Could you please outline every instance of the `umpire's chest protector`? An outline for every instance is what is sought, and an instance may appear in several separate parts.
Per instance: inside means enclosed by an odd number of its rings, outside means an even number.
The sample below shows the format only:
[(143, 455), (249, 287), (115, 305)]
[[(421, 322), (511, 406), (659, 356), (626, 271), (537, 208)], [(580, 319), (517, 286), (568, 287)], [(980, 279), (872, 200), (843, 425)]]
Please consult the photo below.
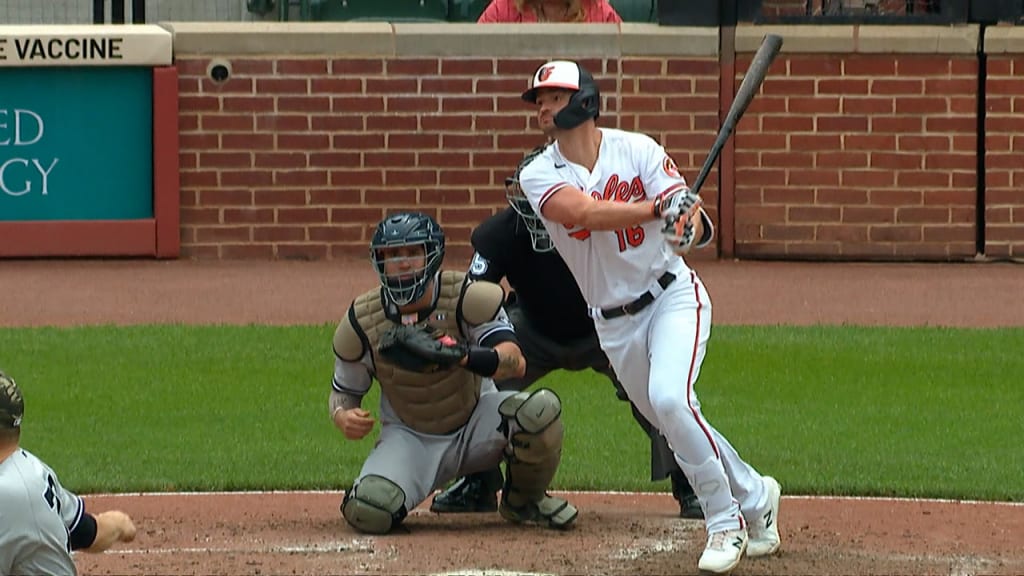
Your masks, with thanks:
[[(431, 373), (412, 372), (388, 362), (376, 352), (381, 338), (394, 323), (385, 314), (379, 291), (373, 290), (358, 297), (353, 305), (356, 334), (363, 334), (363, 343), (372, 356), (376, 378), (398, 417), (409, 427), (419, 432), (430, 434), (448, 434), (465, 425), (477, 404), (480, 393), (481, 377), (459, 367)], [(438, 301), (426, 322), (451, 335), (464, 339), (464, 335), (460, 334), (459, 319), (464, 319), (472, 325), (474, 319), (463, 315), (466, 308), (476, 311), (490, 309), (496, 313), (502, 304), (502, 290), (473, 289), (475, 284), (485, 285), (490, 283), (472, 283), (463, 291), (465, 273), (444, 270), (439, 277), (440, 287)], [(335, 351), (342, 348), (337, 341), (343, 331), (340, 326), (335, 336)]]

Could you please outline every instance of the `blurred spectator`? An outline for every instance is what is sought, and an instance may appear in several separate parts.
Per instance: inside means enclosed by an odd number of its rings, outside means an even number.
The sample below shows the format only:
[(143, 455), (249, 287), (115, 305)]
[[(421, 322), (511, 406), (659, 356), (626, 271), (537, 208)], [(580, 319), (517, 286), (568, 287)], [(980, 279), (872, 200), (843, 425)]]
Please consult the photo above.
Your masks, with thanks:
[(607, 0), (493, 0), (478, 19), (478, 23), (529, 23), (544, 22), (567, 23), (583, 22), (592, 23), (621, 23), (622, 19)]

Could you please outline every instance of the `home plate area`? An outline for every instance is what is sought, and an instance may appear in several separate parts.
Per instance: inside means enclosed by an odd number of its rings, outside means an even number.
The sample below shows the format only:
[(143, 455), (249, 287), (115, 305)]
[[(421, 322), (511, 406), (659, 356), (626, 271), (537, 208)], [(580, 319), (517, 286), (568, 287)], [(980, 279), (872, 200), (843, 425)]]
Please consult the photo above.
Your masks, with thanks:
[[(368, 536), (355, 533), (339, 515), (342, 492), (240, 492), (232, 493), (86, 495), (87, 508), (94, 513), (117, 507), (132, 515), (140, 531), (136, 540), (99, 555), (75, 554), (82, 574), (356, 574), (448, 576), (639, 575), (694, 574), (705, 536), (702, 522), (675, 518), (678, 509), (668, 493), (560, 493), (580, 508), (575, 528), (562, 532), (539, 526), (510, 524), (497, 514), (438, 515), (427, 511), (429, 501), (412, 512), (399, 530), (386, 536)], [(1024, 557), (1016, 537), (1024, 532), (1024, 506), (1017, 504), (884, 499), (784, 497), (779, 515), (783, 541), (781, 553), (769, 558), (744, 559), (735, 575), (830, 574), (1024, 574)]]

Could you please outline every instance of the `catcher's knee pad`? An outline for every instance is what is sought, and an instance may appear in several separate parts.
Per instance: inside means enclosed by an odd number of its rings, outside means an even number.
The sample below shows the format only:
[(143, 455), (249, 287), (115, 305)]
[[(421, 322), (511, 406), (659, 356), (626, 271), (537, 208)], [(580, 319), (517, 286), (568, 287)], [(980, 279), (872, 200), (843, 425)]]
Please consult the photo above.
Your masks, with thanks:
[(407, 514), (404, 490), (392, 481), (378, 475), (366, 475), (346, 493), (341, 506), (341, 512), (350, 525), (362, 532), (374, 534), (386, 534), (403, 520)]
[(513, 506), (519, 506), (529, 502), (537, 502), (545, 498), (545, 493), (559, 466), (564, 431), (561, 419), (561, 404), (557, 395), (549, 389), (542, 388), (532, 392), (521, 392), (504, 400), (498, 408), (509, 438), (505, 451), (507, 470), (504, 495)]

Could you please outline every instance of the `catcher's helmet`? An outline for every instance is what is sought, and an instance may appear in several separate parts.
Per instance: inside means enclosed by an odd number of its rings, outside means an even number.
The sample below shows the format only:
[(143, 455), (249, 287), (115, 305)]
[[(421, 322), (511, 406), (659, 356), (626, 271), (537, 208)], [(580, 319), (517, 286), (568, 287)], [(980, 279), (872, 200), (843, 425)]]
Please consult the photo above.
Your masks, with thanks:
[[(424, 295), (428, 283), (439, 272), (444, 256), (445, 237), (443, 231), (437, 222), (429, 216), (421, 213), (399, 213), (387, 217), (378, 224), (372, 238), (370, 247), (371, 259), (376, 269), (387, 298), (396, 305), (401, 306), (414, 302)], [(385, 272), (385, 256), (381, 249), (402, 246), (424, 246), (425, 263), (423, 267), (406, 276), (388, 276)]]
[(537, 91), (541, 88), (560, 88), (574, 91), (567, 105), (554, 116), (555, 126), (562, 129), (571, 129), (592, 118), (597, 119), (600, 114), (600, 95), (598, 87), (591, 74), (575, 61), (555, 60), (540, 66), (532, 77), (530, 88), (522, 94), (522, 100), (536, 104)]
[(544, 151), (548, 144), (545, 144), (534, 149), (525, 156), (517, 167), (513, 175), (505, 179), (506, 198), (510, 205), (517, 213), (530, 235), (533, 248), (535, 252), (548, 252), (554, 249), (549, 233), (527, 198), (520, 185), (519, 178), (522, 169)]
[(24, 404), (23, 397), (15, 381), (0, 370), (0, 429), (15, 429), (20, 428), (21, 422), (24, 412)]

